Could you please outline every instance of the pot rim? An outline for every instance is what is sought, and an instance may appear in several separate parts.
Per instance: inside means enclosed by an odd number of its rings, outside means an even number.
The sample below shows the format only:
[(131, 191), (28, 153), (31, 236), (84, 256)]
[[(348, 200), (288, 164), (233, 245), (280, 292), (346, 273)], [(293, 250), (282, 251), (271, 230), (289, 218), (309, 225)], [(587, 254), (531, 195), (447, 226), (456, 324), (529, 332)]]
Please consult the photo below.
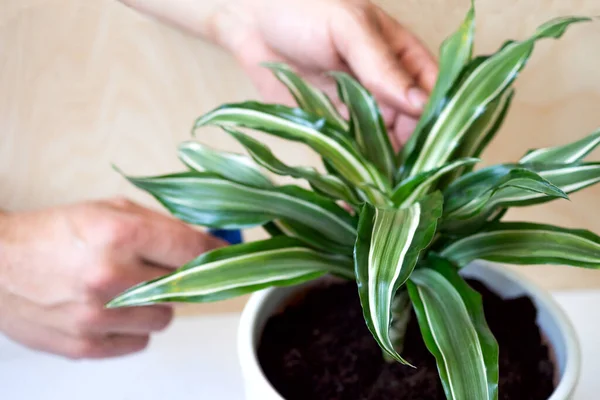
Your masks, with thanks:
[[(546, 308), (558, 326), (560, 335), (566, 350), (566, 357), (563, 371), (553, 393), (548, 400), (562, 400), (569, 399), (579, 382), (581, 353), (577, 335), (570, 320), (562, 308), (547, 290), (543, 289), (521, 273), (502, 265), (488, 262), (475, 262), (478, 268), (487, 268), (493, 272), (502, 274), (512, 281), (516, 281), (531, 299)], [(263, 326), (258, 326), (260, 317), (273, 294), (281, 290), (298, 291), (313, 285), (315, 281), (310, 281), (300, 285), (288, 287), (272, 287), (253, 293), (243, 310), (239, 325), (237, 343), (239, 360), (244, 380), (256, 385), (260, 384), (261, 390), (270, 392), (273, 399), (284, 400), (265, 375), (263, 371), (257, 356), (257, 344), (262, 332)], [(272, 310), (261, 324), (262, 325), (273, 314)], [(274, 307), (275, 311), (281, 306), (281, 302)], [(555, 368), (559, 367), (555, 359)], [(554, 351), (550, 342), (551, 351)]]

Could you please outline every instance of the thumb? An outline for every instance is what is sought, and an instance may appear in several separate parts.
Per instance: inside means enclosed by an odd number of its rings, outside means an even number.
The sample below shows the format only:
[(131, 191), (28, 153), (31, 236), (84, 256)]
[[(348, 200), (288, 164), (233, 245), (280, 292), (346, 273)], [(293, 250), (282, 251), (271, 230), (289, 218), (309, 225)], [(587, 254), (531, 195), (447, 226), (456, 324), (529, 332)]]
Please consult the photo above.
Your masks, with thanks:
[(352, 9), (345, 13), (338, 13), (331, 23), (332, 40), (339, 54), (352, 72), (365, 87), (383, 102), (403, 112), (415, 117), (420, 115), (427, 100), (427, 94), (415, 84), (411, 76), (403, 69), (392, 48), (386, 41), (378, 24), (375, 9), (367, 8), (362, 8), (358, 10)]
[(187, 262), (207, 251), (226, 246), (226, 242), (209, 234), (197, 230), (178, 220), (146, 208), (139, 211), (144, 217), (137, 228), (137, 232), (131, 244), (138, 257), (144, 261), (159, 266), (169, 268), (178, 268)]

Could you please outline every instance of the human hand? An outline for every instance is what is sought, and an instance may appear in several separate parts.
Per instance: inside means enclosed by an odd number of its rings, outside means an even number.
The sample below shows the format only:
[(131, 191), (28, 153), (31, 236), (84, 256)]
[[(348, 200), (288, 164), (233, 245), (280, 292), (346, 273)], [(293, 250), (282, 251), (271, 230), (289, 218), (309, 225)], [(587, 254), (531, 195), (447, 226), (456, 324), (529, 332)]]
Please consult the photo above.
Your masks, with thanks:
[(0, 330), (12, 339), (32, 348), (72, 358), (98, 358), (118, 356), (142, 350), (147, 344), (151, 333), (166, 328), (172, 317), (172, 309), (166, 305), (116, 309), (105, 309), (105, 303), (132, 285), (164, 275), (205, 251), (225, 244), (219, 240), (195, 230), (178, 221), (119, 198), (115, 200), (79, 204), (35, 212), (0, 215)]
[(394, 133), (391, 138), (396, 148), (405, 141), (416, 125), (416, 120), (435, 82), (437, 74), (437, 65), (433, 57), (419, 40), (379, 7), (367, 0), (242, 0), (225, 2), (209, 21), (209, 34), (215, 41), (231, 51), (251, 77), (266, 100), (274, 102), (293, 104), (293, 100), (282, 85), (260, 64), (266, 61), (280, 61), (292, 66), (304, 77), (325, 91), (344, 112), (336, 92), (335, 83), (323, 73), (333, 70), (344, 70), (356, 77), (378, 99), (386, 125)]

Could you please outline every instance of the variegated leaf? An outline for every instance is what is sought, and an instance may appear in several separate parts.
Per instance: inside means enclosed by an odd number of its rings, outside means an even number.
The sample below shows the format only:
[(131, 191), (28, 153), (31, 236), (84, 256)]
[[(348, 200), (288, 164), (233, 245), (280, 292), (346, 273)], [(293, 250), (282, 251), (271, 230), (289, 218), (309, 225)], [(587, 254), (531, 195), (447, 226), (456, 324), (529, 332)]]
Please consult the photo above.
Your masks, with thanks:
[(378, 106), (373, 96), (360, 84), (346, 73), (336, 72), (332, 74), (337, 81), (339, 96), (347, 107), (350, 115), (350, 130), (365, 157), (372, 163), (387, 180), (392, 181), (396, 167), (394, 151)]
[(190, 168), (199, 172), (211, 172), (231, 181), (254, 187), (263, 188), (270, 188), (274, 186), (269, 179), (262, 173), (257, 165), (248, 157), (238, 154), (219, 151), (199, 143), (191, 141), (188, 141), (181, 144), (178, 149), (178, 153), (180, 160)]
[(465, 134), (482, 112), (509, 87), (526, 64), (534, 48), (536, 41), (545, 38), (557, 38), (561, 36), (570, 24), (591, 20), (588, 18), (566, 17), (556, 19), (542, 25), (531, 38), (523, 41), (509, 43), (498, 52), (487, 58), (467, 77), (443, 109), (428, 133), (427, 138), (419, 152), (413, 152), (407, 166), (410, 170), (409, 175), (416, 175), (422, 172), (437, 168), (445, 164), (462, 141)]
[(499, 356), (498, 345), (485, 320), (481, 296), (468, 285), (459, 275), (454, 267), (445, 260), (428, 260), (427, 266), (414, 271), (407, 285), (425, 344), (436, 359), (439, 373), (447, 398), (451, 400), (496, 400), (498, 396), (498, 386), (499, 374), (498, 370)]
[(600, 144), (600, 129), (577, 141), (565, 145), (553, 147), (534, 150), (530, 151), (518, 162), (522, 164), (542, 163), (549, 164), (571, 164), (581, 161)]
[(348, 131), (349, 125), (339, 113), (327, 95), (296, 74), (289, 66), (282, 63), (264, 63), (263, 65), (269, 68), (274, 74), (288, 89), (298, 105), (298, 106), (309, 114), (319, 117), (325, 118), (330, 124), (343, 132)]
[(442, 43), (439, 53), (439, 71), (436, 83), (415, 129), (401, 151), (402, 161), (406, 161), (411, 154), (419, 151), (417, 144), (422, 141), (424, 136), (428, 135), (428, 129), (433, 121), (440, 114), (448, 99), (448, 94), (472, 56), (475, 30), (475, 14), (474, 1), (472, 0), (471, 7), (459, 28)]
[(600, 268), (600, 237), (586, 230), (567, 229), (548, 225), (529, 223), (509, 222), (490, 225), (484, 230), (475, 234), (460, 239), (450, 244), (441, 252), (442, 256), (461, 266), (465, 266), (477, 259), (506, 263), (527, 265), (548, 264), (568, 265), (595, 269)]
[(230, 128), (224, 129), (239, 142), (248, 152), (253, 159), (260, 165), (276, 174), (284, 176), (290, 176), (295, 178), (304, 179), (310, 183), (313, 188), (323, 194), (335, 199), (343, 200), (351, 204), (359, 204), (360, 200), (352, 189), (340, 179), (333, 175), (325, 174), (321, 174), (313, 168), (309, 167), (290, 167), (277, 158), (268, 147), (248, 135)]
[(447, 164), (432, 171), (425, 172), (402, 181), (394, 190), (391, 199), (394, 203), (400, 207), (410, 205), (426, 194), (428, 190), (435, 187), (434, 183), (444, 175), (458, 168), (475, 164), (480, 160), (476, 158), (463, 158)]
[[(495, 166), (466, 175), (452, 184), (444, 193), (444, 216), (445, 224), (449, 221), (459, 221), (463, 224), (469, 224), (470, 220), (482, 216), (488, 216), (495, 208), (517, 205), (521, 205), (526, 199), (544, 197), (553, 198), (569, 198), (561, 189), (534, 172), (523, 168), (507, 168), (503, 166)], [(482, 180), (481, 176), (486, 176)]]
[(435, 233), (437, 221), (442, 211), (442, 195), (437, 192), (406, 208), (398, 209), (390, 208), (386, 209), (373, 207), (370, 203), (364, 205), (360, 214), (358, 237), (355, 248), (355, 268), (360, 298), (366, 323), (373, 336), (387, 355), (403, 363), (407, 363), (395, 350), (390, 335), (390, 328), (392, 317), (392, 302), (397, 291), (410, 276), (418, 259), (420, 252), (428, 246)]
[(344, 245), (351, 245), (355, 242), (356, 232), (355, 219), (331, 200), (295, 186), (285, 186), (266, 190), (244, 186), (210, 174), (191, 172), (152, 177), (125, 177), (132, 183), (141, 189), (150, 193), (176, 217), (189, 223), (223, 229), (238, 229), (261, 225), (276, 219), (289, 219), (317, 230), (331, 240)]
[(322, 253), (306, 247), (301, 241), (285, 237), (278, 237), (261, 241), (234, 245), (205, 253), (173, 272), (157, 279), (139, 284), (118, 295), (106, 305), (111, 308), (137, 306), (169, 302), (209, 302), (222, 300), (246, 294), (268, 287), (293, 285), (317, 278), (328, 272), (353, 280), (352, 258), (348, 257)]
[(269, 234), (273, 236), (282, 235), (295, 238), (301, 241), (307, 245), (318, 250), (329, 253), (344, 254), (352, 257), (354, 249), (353, 246), (344, 245), (329, 239), (320, 232), (314, 229), (295, 221), (287, 220), (274, 220), (266, 225), (265, 228)]
[[(500, 96), (489, 104), (487, 108), (475, 121), (466, 133), (464, 138), (453, 158), (480, 157), (483, 151), (491, 141), (500, 128), (507, 114), (514, 96), (514, 89), (508, 89)], [(455, 178), (473, 169), (473, 163), (453, 172), (449, 178), (450, 183)]]
[[(226, 127), (242, 127), (254, 129), (290, 140), (305, 143), (318, 153), (346, 180), (355, 185), (369, 183), (385, 194), (388, 190), (385, 179), (375, 169), (369, 167), (370, 163), (364, 159), (349, 138), (329, 127), (323, 119), (317, 119), (298, 109), (292, 109), (284, 106), (263, 104), (252, 102), (225, 105), (197, 119), (195, 128), (207, 125), (216, 125)], [(378, 198), (378, 193), (367, 193), (368, 199), (375, 204), (385, 204), (384, 199)]]
[[(446, 190), (445, 194), (447, 203), (445, 212), (450, 212), (457, 200), (466, 201), (468, 196), (473, 193), (480, 193), (487, 184), (492, 184), (502, 179), (515, 169), (526, 169), (537, 174), (543, 179), (566, 194), (571, 194), (600, 182), (600, 163), (567, 164), (506, 164), (491, 166), (465, 175), (456, 181)], [(477, 227), (486, 221), (490, 220), (492, 215), (499, 211), (498, 207), (519, 207), (540, 204), (558, 198), (542, 191), (525, 190), (521, 187), (504, 186), (498, 195), (481, 210), (475, 219), (458, 221), (454, 225), (446, 221), (444, 227), (457, 229), (469, 225)], [(450, 201), (450, 196), (456, 199)]]

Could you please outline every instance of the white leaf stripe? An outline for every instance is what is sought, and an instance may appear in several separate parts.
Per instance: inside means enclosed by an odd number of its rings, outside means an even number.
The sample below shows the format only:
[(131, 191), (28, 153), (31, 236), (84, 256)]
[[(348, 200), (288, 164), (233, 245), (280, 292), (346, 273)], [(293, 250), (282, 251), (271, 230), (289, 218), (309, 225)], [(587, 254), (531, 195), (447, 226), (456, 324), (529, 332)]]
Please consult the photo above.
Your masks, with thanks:
[[(353, 242), (356, 235), (356, 230), (354, 226), (334, 213), (310, 201), (273, 190), (265, 190), (243, 186), (219, 179), (191, 176), (176, 176), (151, 179), (128, 178), (142, 188), (150, 191), (159, 196), (165, 201), (191, 208), (219, 210), (225, 209), (254, 212), (269, 213), (275, 216), (280, 213), (286, 217), (295, 219), (302, 223), (313, 224), (325, 234), (335, 240), (344, 243)], [(192, 196), (190, 192), (184, 193), (183, 185), (187, 185), (188, 190), (198, 190), (198, 195)], [(222, 193), (211, 198), (209, 190), (213, 193)], [(223, 188), (223, 192), (214, 191), (220, 187)], [(269, 208), (265, 209), (265, 203), (269, 203)], [(228, 195), (224, 195), (225, 191), (230, 191)], [(173, 189), (169, 190), (168, 185), (171, 185)], [(272, 201), (277, 199), (282, 202)], [(333, 223), (325, 223), (329, 220)], [(296, 209), (294, 205), (301, 208)], [(241, 197), (245, 201), (240, 201)]]
[[(414, 176), (403, 181), (395, 190), (392, 196), (392, 201), (397, 204), (399, 208), (407, 206), (415, 202), (427, 192), (435, 182), (442, 176), (462, 166), (473, 164), (481, 160), (475, 158), (461, 158), (445, 165), (433, 171), (423, 172), (424, 179), (420, 179), (421, 175)], [(419, 183), (413, 186), (413, 180)], [(410, 188), (410, 193), (405, 193), (409, 190)]]
[[(482, 63), (465, 82), (444, 108), (431, 130), (423, 147), (423, 151), (413, 166), (411, 171), (412, 175), (439, 167), (440, 164), (445, 162), (459, 144), (464, 134), (481, 113), (484, 108), (501, 93), (508, 84), (513, 81), (515, 72), (519, 70), (525, 60), (523, 59), (512, 68), (513, 73), (507, 74), (504, 80), (478, 102), (477, 110), (469, 114), (470, 116), (462, 121), (458, 118), (452, 118), (455, 114), (457, 109), (464, 109), (465, 97), (474, 96), (480, 93), (485, 89), (485, 85), (473, 84), (484, 72), (493, 76), (493, 72), (485, 71), (486, 66), (495, 58), (490, 58)], [(452, 139), (443, 141), (444, 145), (436, 145), (440, 140), (439, 136), (445, 132), (452, 132)]]
[(516, 78), (518, 73), (526, 63), (534, 48), (534, 44), (537, 40), (549, 37), (556, 37), (556, 29), (566, 30), (569, 24), (582, 21), (576, 18), (568, 18), (541, 26), (531, 38), (523, 41), (510, 43), (481, 63), (465, 80), (442, 111), (431, 129), (423, 146), (411, 168), (410, 174), (415, 175), (421, 172), (435, 169), (446, 162), (460, 143), (465, 133), (479, 115), (483, 112), (490, 102), (496, 99)]
[[(489, 204), (490, 208), (501, 203), (514, 203), (543, 198), (547, 198), (548, 196), (542, 193), (529, 191), (527, 192), (514, 188), (507, 188), (503, 190), (502, 196), (493, 197)], [(579, 182), (575, 182), (569, 185), (559, 187), (566, 193), (571, 193), (594, 184), (600, 182), (600, 175), (599, 177)], [(551, 177), (541, 174), (539, 175), (551, 181)], [(511, 193), (517, 192), (518, 190), (519, 194), (513, 194), (511, 197)]]
[[(460, 295), (452, 285), (448, 283), (440, 273), (428, 268), (422, 268), (412, 274), (411, 281), (415, 284), (427, 322), (427, 326), (441, 357), (447, 379), (446, 383), (452, 400), (475, 400), (490, 399), (488, 388), (484, 358), (477, 332), (470, 318), (469, 313)], [(468, 343), (468, 347), (463, 346)]]
[(501, 223), (492, 229), (474, 234), (456, 241), (441, 251), (442, 256), (463, 266), (477, 259), (496, 260), (505, 260), (512, 263), (539, 264), (557, 264), (562, 263), (569, 265), (600, 268), (600, 239), (588, 233), (545, 225), (514, 223)]
[[(473, 124), (468, 130), (459, 150), (454, 157), (479, 157), (485, 148), (500, 128), (511, 104), (514, 93), (514, 89), (508, 89), (500, 96), (496, 100), (489, 104), (488, 108)], [(464, 172), (459, 170), (454, 172), (453, 176), (459, 176)], [(472, 165), (465, 169), (470, 172)]]
[[(407, 252), (413, 244), (414, 235), (419, 225), (421, 209), (420, 204), (416, 203), (412, 208), (406, 210), (407, 216), (397, 213), (391, 218), (382, 217), (383, 210), (375, 208), (375, 222), (371, 239), (369, 254), (369, 304), (371, 315), (391, 315), (391, 302), (386, 302), (382, 305), (379, 299), (392, 299), (396, 288), (404, 282), (398, 282), (401, 272), (405, 272), (403, 266)], [(374, 324), (377, 337), (388, 337), (389, 320), (381, 319)], [(381, 281), (389, 281), (395, 283), (387, 286), (387, 293), (381, 294), (378, 286)], [(399, 223), (404, 226), (401, 232), (396, 232), (397, 236), (393, 239), (388, 236)], [(384, 259), (389, 264), (386, 269), (381, 265)], [(394, 254), (396, 246), (400, 246), (401, 250)], [(391, 279), (388, 278), (390, 268), (393, 272)], [(394, 255), (395, 259), (390, 259), (389, 255)], [(387, 350), (394, 353), (393, 347)], [(394, 210), (386, 212), (393, 214)]]
[(421, 253), (429, 244), (435, 233), (437, 222), (442, 213), (442, 195), (438, 191), (407, 208), (400, 209), (375, 207), (366, 203), (361, 210), (358, 228), (358, 234), (354, 252), (355, 272), (358, 285), (360, 301), (367, 326), (382, 349), (391, 357), (402, 363), (410, 365), (396, 352), (390, 334), (390, 329), (392, 322), (392, 305), (396, 291), (400, 289), (413, 271)]
[(543, 201), (560, 197), (568, 198), (564, 191), (532, 170), (521, 168), (514, 168), (504, 165), (499, 165), (486, 168), (467, 175), (453, 183), (446, 192), (445, 215), (445, 220), (454, 219), (466, 220), (477, 215), (483, 217), (490, 213), (499, 205), (506, 206), (511, 205), (516, 206), (530, 204), (525, 202), (541, 197)]
[(304, 140), (308, 137), (313, 139), (308, 144), (324, 157), (329, 160), (344, 177), (355, 184), (365, 182), (378, 184), (360, 159), (337, 141), (314, 129), (267, 113), (240, 107), (231, 106), (219, 108), (200, 118), (196, 121), (196, 127), (211, 123), (218, 125), (231, 127), (248, 125), (252, 128), (259, 121), (261, 126), (270, 125), (285, 132), (296, 140)]
[(309, 113), (326, 118), (326, 120), (344, 131), (348, 131), (348, 123), (341, 117), (333, 104), (326, 94), (314, 87), (292, 71), (287, 65), (280, 63), (264, 63), (274, 74), (288, 89), (300, 107)]
[(134, 286), (118, 296), (109, 303), (108, 307), (118, 307), (176, 301), (212, 301), (239, 295), (272, 285), (285, 285), (299, 283), (308, 279), (313, 279), (328, 272), (350, 279), (354, 278), (351, 258), (343, 256), (321, 253), (306, 247), (297, 240), (285, 237), (278, 237), (262, 241), (240, 244), (210, 251), (199, 256), (169, 275)]
[[(166, 285), (170, 283), (185, 279), (186, 277), (221, 268), (234, 263), (240, 265), (262, 262), (266, 259), (278, 255), (282, 255), (289, 256), (294, 253), (316, 254), (320, 254), (315, 251), (307, 248), (295, 247), (272, 250), (240, 256), (181, 270), (181, 272), (176, 273), (128, 292), (128, 297), (134, 297), (141, 293), (148, 292), (155, 288)], [(249, 283), (256, 284), (267, 282), (274, 279), (267, 277), (257, 279), (253, 276), (246, 276), (240, 275), (239, 280), (232, 280), (224, 284), (216, 286), (207, 285), (200, 289), (195, 289), (191, 288), (187, 289), (182, 288), (178, 290), (177, 295), (181, 297), (189, 297), (205, 295), (237, 287), (242, 283), (247, 284)], [(307, 263), (304, 259), (294, 266), (287, 265), (289, 271), (281, 272), (277, 269), (275, 275), (278, 280), (291, 278), (303, 275), (307, 273), (319, 271), (319, 268), (301, 268), (301, 263)], [(172, 293), (167, 292), (145, 298), (144, 302), (154, 302), (169, 297), (173, 297)], [(348, 270), (340, 268), (336, 272), (345, 274), (347, 276), (352, 277)]]
[(195, 142), (189, 141), (181, 144), (178, 149), (178, 155), (181, 161), (189, 167), (199, 172), (205, 171), (212, 172), (232, 181), (257, 187), (268, 188), (272, 187), (273, 185), (266, 176), (262, 174), (258, 166), (247, 157), (239, 154), (218, 151), (202, 144)]
[(520, 159), (519, 163), (523, 164), (540, 162), (547, 163), (556, 163), (570, 164), (581, 160), (586, 156), (600, 144), (600, 129), (586, 137), (578, 141), (562, 146), (539, 149), (531, 151)]
[(344, 73), (331, 73), (337, 80), (340, 96), (346, 105), (351, 116), (351, 126), (353, 135), (360, 147), (374, 165), (377, 165), (382, 173), (390, 179), (392, 178), (394, 170), (396, 166), (392, 147), (386, 130), (379, 112), (378, 106), (372, 95), (355, 80)]
[[(547, 202), (563, 196), (557, 193), (527, 190), (517, 185), (513, 187), (503, 187), (485, 201), (486, 197), (473, 198), (471, 202), (458, 209), (447, 210), (446, 218), (464, 218), (475, 213), (488, 216), (496, 207), (518, 207)], [(558, 189), (567, 194), (573, 193), (592, 185), (600, 182), (600, 163), (572, 165), (523, 165), (524, 168), (529, 168)], [(472, 174), (486, 173), (484, 169)], [(468, 190), (463, 184), (461, 191)], [(492, 167), (500, 170), (500, 166)], [(486, 179), (484, 174), (481, 179)]]
[[(471, 235), (466, 238), (456, 242), (442, 252), (442, 256), (450, 256), (460, 248), (464, 248), (471, 245), (474, 254), (484, 254), (504, 247), (509, 248), (505, 243), (506, 236), (514, 235), (515, 237), (522, 236), (523, 238), (530, 237), (534, 235), (545, 235), (550, 234), (553, 236), (563, 236), (568, 239), (572, 236), (569, 233), (551, 232), (544, 230), (530, 230), (526, 232), (522, 230), (504, 230), (506, 231), (487, 232)], [(584, 252), (579, 253), (569, 254), (569, 258), (574, 258), (580, 261), (591, 262), (597, 262), (599, 253), (596, 257), (586, 255)], [(557, 257), (563, 256), (563, 248), (547, 248), (545, 252), (554, 252)], [(590, 240), (579, 238), (592, 248), (597, 247), (598, 249), (598, 244)], [(481, 246), (480, 238), (485, 238), (487, 242), (496, 242), (486, 247)]]
[(491, 110), (491, 115), (490, 115), (486, 125), (482, 128), (482, 132), (477, 137), (481, 140), (474, 142), (477, 144), (473, 146), (473, 149), (476, 149), (480, 146), (481, 142), (494, 127), (497, 123), (499, 118), (504, 112), (504, 107), (509, 99), (510, 99), (514, 91), (512, 90), (507, 90), (498, 100), (498, 105)]
[(426, 127), (440, 111), (452, 86), (457, 80), (464, 68), (472, 57), (475, 26), (475, 14), (474, 1), (472, 0), (470, 8), (462, 23), (458, 29), (443, 42), (440, 48), (439, 63), (439, 74), (432, 92), (414, 131), (402, 150), (401, 153), (403, 161), (407, 160), (413, 152), (421, 150), (416, 148), (420, 138), (425, 132)]
[(296, 222), (278, 220), (274, 220), (273, 223), (279, 231), (289, 237), (296, 238), (307, 244), (309, 246), (329, 253), (346, 254), (351, 255), (354, 248), (350, 245), (345, 246), (328, 239), (319, 232)]
[(309, 167), (290, 167), (277, 158), (267, 146), (248, 135), (243, 133), (226, 127), (225, 131), (235, 138), (248, 152), (257, 163), (272, 172), (279, 175), (289, 176), (306, 180), (318, 190), (335, 199), (340, 199), (346, 201), (351, 204), (358, 204), (360, 201), (349, 187), (337, 177), (333, 175), (322, 175), (313, 168)]

